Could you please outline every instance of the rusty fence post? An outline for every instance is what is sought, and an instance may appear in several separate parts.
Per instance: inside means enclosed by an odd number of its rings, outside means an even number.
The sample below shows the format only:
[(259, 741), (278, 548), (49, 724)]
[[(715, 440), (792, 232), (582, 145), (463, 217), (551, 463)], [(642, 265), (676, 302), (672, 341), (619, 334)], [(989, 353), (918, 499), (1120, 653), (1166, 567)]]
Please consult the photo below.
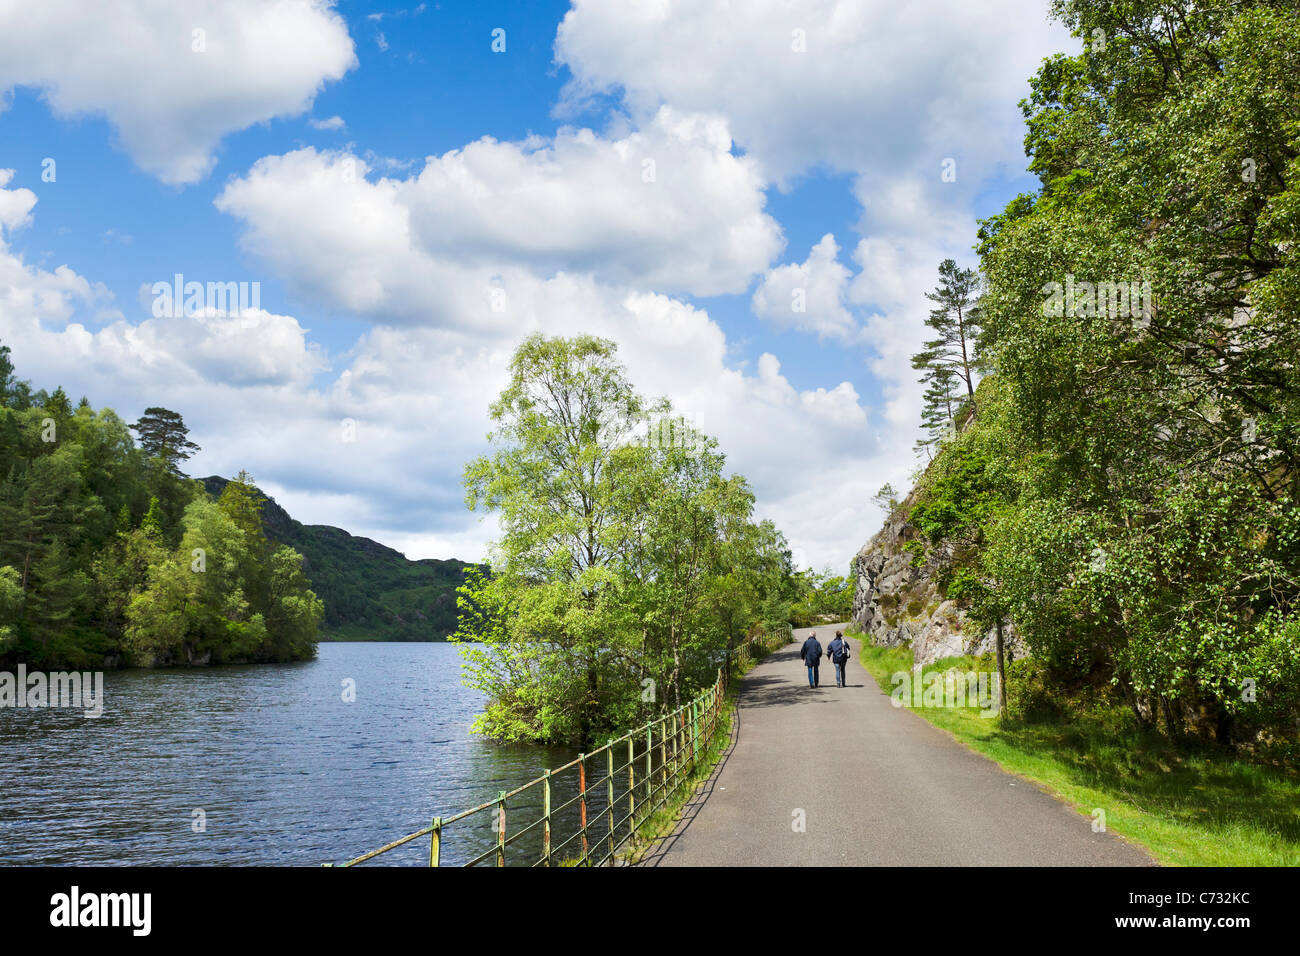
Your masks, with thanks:
[(545, 866), (551, 867), (551, 838), (552, 834), (551, 827), (551, 771), (547, 768), (543, 773), (542, 787), (543, 791), (543, 816), (542, 855)]
[(581, 850), (582, 854), (580, 862), (589, 866), (588, 851), (588, 830), (587, 809), (586, 772), (585, 766), (586, 754), (579, 754), (579, 781), (580, 815)]

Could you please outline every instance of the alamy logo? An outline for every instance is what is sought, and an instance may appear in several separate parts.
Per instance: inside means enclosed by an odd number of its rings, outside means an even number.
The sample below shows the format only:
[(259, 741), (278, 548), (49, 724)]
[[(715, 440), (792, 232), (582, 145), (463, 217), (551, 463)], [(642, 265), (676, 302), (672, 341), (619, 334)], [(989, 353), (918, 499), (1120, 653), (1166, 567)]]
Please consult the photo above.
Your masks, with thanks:
[(24, 664), (18, 664), (17, 674), (0, 670), (0, 708), (60, 708), (83, 709), (84, 716), (93, 718), (103, 716), (104, 706), (103, 672), (28, 672)]
[(152, 313), (154, 317), (194, 317), (208, 314), (243, 315), (260, 310), (260, 282), (210, 282), (186, 281), (183, 274), (174, 274), (172, 282), (161, 281), (153, 284), (150, 290), (153, 296)]
[(136, 937), (148, 936), (151, 931), (151, 893), (82, 893), (75, 884), (68, 893), (56, 893), (51, 898), (50, 925), (59, 928), (92, 927), (130, 927)]
[(1000, 710), (1000, 686), (998, 674), (988, 672), (962, 672), (952, 669), (946, 672), (932, 671), (923, 675), (919, 667), (910, 672), (900, 671), (890, 676), (894, 686), (891, 695), (891, 704), (897, 708), (909, 703), (913, 708), (960, 707), (978, 707), (981, 711), (980, 717), (996, 717)]
[(1066, 273), (1064, 284), (1053, 281), (1043, 286), (1041, 291), (1047, 297), (1042, 306), (1044, 316), (1057, 317), (1066, 315), (1087, 317), (1103, 315), (1112, 320), (1129, 319), (1137, 326), (1144, 327), (1149, 324), (1152, 312), (1151, 300), (1152, 292), (1149, 282), (1075, 281), (1074, 275)]
[(693, 415), (683, 416), (678, 415), (655, 419), (645, 418), (634, 430), (631, 443), (639, 446), (664, 450), (679, 449), (694, 453), (698, 453), (704, 449), (706, 442), (704, 434), (699, 428)]

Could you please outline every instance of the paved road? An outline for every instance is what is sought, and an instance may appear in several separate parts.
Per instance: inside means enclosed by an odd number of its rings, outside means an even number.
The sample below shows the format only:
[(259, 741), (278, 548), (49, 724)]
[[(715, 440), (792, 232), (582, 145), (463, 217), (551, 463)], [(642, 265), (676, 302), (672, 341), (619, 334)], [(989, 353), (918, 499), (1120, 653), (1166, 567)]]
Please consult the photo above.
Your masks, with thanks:
[[(1143, 852), (1113, 836), (1092, 832), (1092, 821), (1019, 777), (1010, 775), (905, 708), (896, 708), (855, 658), (849, 662), (847, 688), (837, 688), (829, 661), (821, 669), (821, 687), (809, 689), (796, 643), (768, 657), (744, 678), (733, 744), (712, 778), (687, 807), (681, 824), (642, 863), (661, 866), (968, 865), (1030, 865), (1137, 866), (1154, 864)], [(834, 625), (816, 629), (824, 647), (835, 631)], [(802, 811), (806, 831), (795, 832), (796, 811)], [(809, 629), (796, 632), (801, 644)]]

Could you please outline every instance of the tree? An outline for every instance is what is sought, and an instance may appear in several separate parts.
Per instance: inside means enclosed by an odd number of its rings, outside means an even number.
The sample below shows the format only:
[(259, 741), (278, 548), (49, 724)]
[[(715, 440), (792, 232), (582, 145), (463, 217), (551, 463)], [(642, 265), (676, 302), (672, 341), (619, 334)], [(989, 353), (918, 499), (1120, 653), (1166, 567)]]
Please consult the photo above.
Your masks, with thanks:
[(18, 572), (12, 567), (0, 566), (0, 654), (7, 652), (13, 645), (16, 639), (16, 622), (20, 620), (23, 600), (23, 592), (20, 585)]
[(168, 472), (175, 476), (181, 476), (180, 464), (191, 457), (194, 452), (200, 450), (199, 446), (188, 439), (189, 431), (179, 413), (160, 407), (150, 407), (131, 427), (139, 436), (140, 445), (146, 456), (161, 461)]
[(957, 375), (948, 366), (934, 366), (927, 369), (921, 380), (927, 387), (923, 395), (922, 417), (923, 437), (916, 442), (915, 451), (925, 451), (929, 459), (933, 459), (934, 449), (955, 433), (956, 409), (961, 404), (956, 391)]
[(152, 457), (138, 449), (125, 423), (109, 409), (95, 410), (83, 399), (74, 408), (61, 388), (48, 393), (15, 388), (7, 350), (0, 353), (0, 375), (9, 393), (0, 413), (0, 657), (47, 667), (98, 667), (127, 657), (141, 664), (302, 659), (313, 655), (322, 605), (310, 588), (299, 555), (286, 547), (271, 551), (261, 521), (262, 498), (245, 473), (229, 485), (220, 503), (212, 502), (197, 483), (180, 476), (173, 467), (191, 447), (178, 416), (155, 408)]
[(900, 502), (897, 496), (898, 493), (891, 483), (886, 482), (877, 492), (873, 497), (872, 501), (891, 515), (898, 507)]
[(976, 413), (975, 388), (976, 362), (979, 345), (978, 273), (972, 269), (960, 269), (953, 259), (945, 259), (939, 266), (940, 283), (936, 289), (925, 296), (938, 305), (931, 312), (925, 324), (937, 334), (912, 360), (913, 368), (926, 371), (921, 381), (927, 384), (926, 407), (932, 417), (938, 420), (938, 409), (944, 409), (944, 426), (956, 420), (956, 413), (952, 406), (954, 380), (964, 384), (971, 417)]
[[(1300, 372), (1294, 358), (1300, 351), (1300, 218), (1300, 75), (1300, 29), (1292, 4), (1202, 5), (1188, 2), (1060, 0), (1053, 9), (1079, 37), (1107, 39), (1043, 63), (1023, 104), (1031, 166), (1043, 185), (981, 225), (980, 348), (996, 371), (981, 384), (981, 426), (997, 437), (980, 472), (1003, 478), (1018, 494), (983, 520), (979, 564), (1056, 692), (1107, 682), (1145, 727), (1162, 719), (1169, 735), (1205, 726), (1224, 744), (1288, 726), (1300, 708)], [(936, 528), (950, 521), (938, 506), (929, 513)]]
[(483, 642), (483, 646), (464, 645), (474, 684), (488, 693), (491, 703), (478, 726), (500, 736), (590, 740), (598, 727), (601, 677), (611, 675), (622, 655), (612, 618), (617, 614), (612, 567), (631, 545), (637, 522), (625, 498), (624, 474), (627, 470), (629, 441), (645, 407), (616, 360), (614, 343), (585, 335), (570, 340), (533, 335), (520, 345), (511, 361), (511, 381), (490, 408), (496, 451), (465, 466), (466, 506), (497, 512), (501, 533), (492, 552), (492, 576), (472, 576), (466, 594), (475, 611), (460, 622), (457, 639)]
[(0, 343), (0, 406), (8, 405), (10, 396), (14, 383), (14, 368), (11, 358), (11, 349), (7, 346)]
[(491, 407), (493, 453), (466, 465), (466, 503), (496, 513), (501, 533), (491, 550), (491, 574), (471, 570), (460, 592), (458, 633), (471, 684), (484, 691), (490, 702), (476, 729), (503, 738), (589, 742), (674, 704), (711, 683), (730, 648), (782, 595), (789, 577), (788, 549), (771, 524), (752, 524), (753, 495), (742, 477), (727, 474), (716, 441), (670, 420), (667, 401), (647, 401), (636, 392), (616, 358), (615, 343), (586, 336), (558, 340), (535, 335), (522, 342), (512, 359), (510, 383)]

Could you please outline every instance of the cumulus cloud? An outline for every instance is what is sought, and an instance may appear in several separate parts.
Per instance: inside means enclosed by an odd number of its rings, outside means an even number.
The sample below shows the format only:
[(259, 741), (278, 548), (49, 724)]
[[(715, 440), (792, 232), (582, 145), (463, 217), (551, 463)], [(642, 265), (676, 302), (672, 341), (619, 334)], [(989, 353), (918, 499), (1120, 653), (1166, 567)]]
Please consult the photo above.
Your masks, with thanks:
[[(586, 129), (563, 129), (553, 138), (504, 143), (487, 137), (429, 160), (411, 178), (368, 178), (369, 164), (355, 156), (306, 149), (260, 160), (246, 175), (230, 183), (216, 201), (218, 208), (244, 221), (243, 247), (273, 265), (304, 295), (323, 295), (353, 311), (391, 321), (442, 319), (490, 310), (495, 290), (513, 269), (548, 275), (559, 272), (598, 273), (605, 281), (701, 295), (743, 292), (783, 246), (780, 228), (764, 210), (763, 184), (749, 161), (733, 155), (726, 125), (715, 118), (682, 115), (665, 107), (643, 129), (610, 139)], [(430, 289), (472, 291), (442, 292), (431, 302)]]
[(964, 153), (977, 165), (1000, 161), (1011, 150), (1018, 150), (1021, 130), (1016, 103), (1045, 51), (1068, 42), (1066, 30), (1048, 21), (1042, 0), (985, 0), (956, 4), (946, 0), (919, 0), (905, 4), (884, 0), (811, 0), (795, 5), (785, 0), (749, 0), (741, 17), (730, 6), (703, 0), (641, 0), (613, 5), (595, 0), (575, 0), (556, 33), (555, 56), (573, 72), (565, 97), (570, 108), (596, 93), (620, 90), (633, 112), (647, 116), (665, 102), (678, 109), (725, 115), (738, 142), (760, 162), (767, 176), (781, 181), (819, 163), (850, 172), (873, 168), (898, 175), (922, 167), (938, 176), (942, 159)]
[(357, 62), (346, 25), (327, 0), (103, 0), (90, 4), (73, 0), (42, 0), (38, 3), (0, 3), (0, 92), (20, 85), (38, 88), (56, 113), (63, 116), (105, 115), (137, 164), (167, 183), (195, 183), (212, 168), (216, 146), (225, 135), (269, 119), (302, 114), (325, 83), (338, 79)]
[(811, 250), (807, 259), (801, 264), (787, 264), (769, 270), (753, 295), (752, 307), (755, 314), (771, 321), (779, 327), (798, 329), (815, 333), (820, 337), (830, 337), (846, 340), (851, 338), (857, 323), (844, 304), (851, 274), (850, 270), (838, 261), (839, 248), (832, 234), (827, 233)]

